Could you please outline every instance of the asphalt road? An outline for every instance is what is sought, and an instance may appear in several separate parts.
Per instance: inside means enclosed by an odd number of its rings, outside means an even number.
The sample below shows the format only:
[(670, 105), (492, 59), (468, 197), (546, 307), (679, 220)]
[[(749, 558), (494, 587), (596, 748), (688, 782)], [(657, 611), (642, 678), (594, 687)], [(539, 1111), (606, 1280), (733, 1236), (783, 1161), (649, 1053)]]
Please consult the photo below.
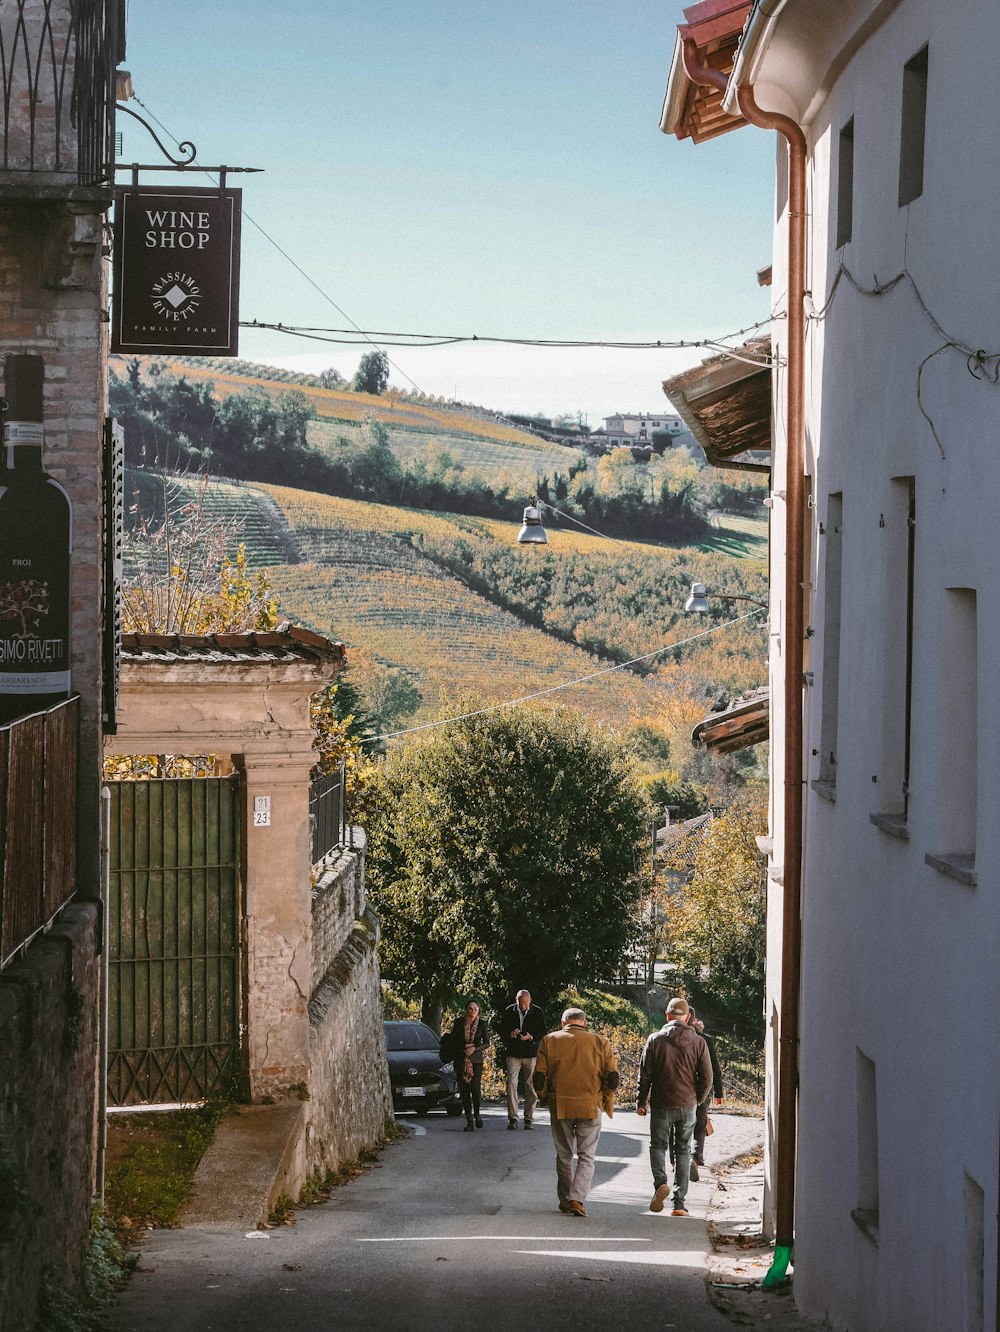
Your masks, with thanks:
[(461, 1119), (403, 1117), (411, 1136), (381, 1153), (381, 1165), (334, 1192), (330, 1202), (298, 1211), (294, 1225), (256, 1232), (191, 1229), (154, 1232), (142, 1248), (141, 1265), (106, 1322), (110, 1332), (316, 1332), (343, 1328), (353, 1332), (448, 1332), (452, 1329), (533, 1327), (576, 1332), (620, 1326), (699, 1332), (733, 1327), (709, 1302), (704, 1281), (708, 1239), (703, 1219), (713, 1187), (708, 1176), (688, 1192), (689, 1219), (649, 1213), (648, 1124), (629, 1111), (604, 1121), (595, 1180), (584, 1220), (557, 1211), (553, 1148), (546, 1115), (539, 1114), (534, 1132), (507, 1132), (503, 1110), (488, 1110), (485, 1129), (468, 1135)]

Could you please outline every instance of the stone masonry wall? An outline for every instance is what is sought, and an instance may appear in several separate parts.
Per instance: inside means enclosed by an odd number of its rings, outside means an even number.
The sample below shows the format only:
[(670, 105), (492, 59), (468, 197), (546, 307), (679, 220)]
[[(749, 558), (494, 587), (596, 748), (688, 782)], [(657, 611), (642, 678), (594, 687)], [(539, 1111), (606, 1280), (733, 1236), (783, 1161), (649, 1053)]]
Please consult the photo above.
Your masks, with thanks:
[(324, 872), (312, 893), (312, 972), (311, 993), (315, 992), (332, 965), (335, 958), (346, 942), (355, 921), (365, 910), (364, 875), (366, 840), (364, 829), (357, 827), (352, 830), (353, 849), (344, 851)]
[[(338, 862), (338, 873), (326, 876), (314, 905), (313, 940), (314, 956), (331, 956), (330, 942), (342, 940), (314, 989), (309, 1006), (310, 1046), (307, 1160), (309, 1170), (335, 1168), (378, 1140), (392, 1111), (382, 1021), (380, 982), (377, 956), (378, 922), (373, 909), (365, 907), (355, 916), (355, 892), (363, 883), (363, 855), (355, 852)], [(344, 900), (346, 910), (338, 917), (332, 904)]]
[(95, 1057), (98, 1007), (97, 906), (89, 903), (66, 906), (49, 932), (34, 941), (23, 958), (9, 965), (0, 976), (0, 1327), (9, 1332), (35, 1327), (39, 1285), (45, 1269), (72, 1287), (79, 1281), (88, 1238), (91, 1204), (95, 1189), (94, 1158), (97, 1086)]

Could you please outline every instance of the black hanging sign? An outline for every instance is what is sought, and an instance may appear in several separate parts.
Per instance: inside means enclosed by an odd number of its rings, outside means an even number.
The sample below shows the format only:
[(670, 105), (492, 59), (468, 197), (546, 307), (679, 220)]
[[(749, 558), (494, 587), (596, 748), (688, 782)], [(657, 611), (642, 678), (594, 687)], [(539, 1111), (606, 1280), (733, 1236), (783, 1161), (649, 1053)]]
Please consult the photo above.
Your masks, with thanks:
[(114, 286), (111, 338), (112, 353), (181, 353), (210, 356), (237, 356), (241, 201), (240, 189), (141, 186), (135, 185), (116, 189), (113, 268)]

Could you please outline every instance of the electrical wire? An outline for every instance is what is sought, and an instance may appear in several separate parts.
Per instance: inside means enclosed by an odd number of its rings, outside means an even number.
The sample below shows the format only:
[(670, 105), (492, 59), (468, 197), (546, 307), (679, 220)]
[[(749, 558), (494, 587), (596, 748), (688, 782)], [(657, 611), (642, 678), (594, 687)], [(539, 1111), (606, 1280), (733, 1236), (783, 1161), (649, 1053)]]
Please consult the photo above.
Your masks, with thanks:
[(927, 422), (943, 461), (947, 456), (934, 420), (925, 406), (923, 395), (923, 375), (929, 363), (946, 351), (954, 350), (965, 356), (967, 369), (974, 378), (987, 384), (1000, 385), (1000, 352), (987, 352), (951, 335), (944, 327), (927, 304), (914, 277), (905, 267), (889, 280), (881, 281), (874, 274), (874, 285), (869, 287), (859, 281), (842, 260), (822, 308), (807, 311), (807, 320), (821, 322), (827, 319), (842, 278), (860, 295), (875, 298), (887, 295), (902, 283), (906, 282), (928, 322), (942, 340), (941, 344), (921, 360), (916, 370), (916, 398), (918, 409)]
[(372, 744), (442, 727), (453, 723), (487, 715), (567, 689), (650, 660), (668, 651), (676, 649), (761, 614), (766, 608), (760, 607), (734, 619), (729, 620), (681, 640), (664, 645), (659, 648), (635, 658), (541, 690), (496, 704), (414, 727), (373, 737), (360, 743)]
[[(779, 312), (753, 324), (717, 338), (635, 341), (615, 339), (590, 340), (578, 339), (549, 339), (482, 334), (438, 334), (358, 330), (357, 334), (369, 340), (378, 339), (379, 345), (426, 347), (472, 343), (496, 344), (554, 349), (585, 349), (589, 348), (639, 350), (707, 349), (766, 369), (774, 363), (770, 353), (762, 351), (758, 355), (726, 346), (727, 341), (758, 331), (785, 315)], [(265, 330), (310, 340), (345, 345), (357, 345), (358, 339), (350, 329), (304, 326), (254, 319), (240, 322), (243, 328)]]

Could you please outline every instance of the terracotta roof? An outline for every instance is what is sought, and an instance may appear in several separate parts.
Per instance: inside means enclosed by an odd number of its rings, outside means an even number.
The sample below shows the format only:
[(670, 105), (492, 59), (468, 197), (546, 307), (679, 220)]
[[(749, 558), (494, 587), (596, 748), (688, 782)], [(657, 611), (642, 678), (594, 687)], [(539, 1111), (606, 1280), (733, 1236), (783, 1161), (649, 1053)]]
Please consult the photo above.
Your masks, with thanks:
[(169, 634), (125, 633), (121, 640), (121, 658), (123, 662), (184, 662), (221, 663), (280, 662), (304, 661), (336, 664), (343, 661), (345, 654), (344, 646), (305, 628), (286, 625), (268, 632), (211, 634), (206, 636)]
[[(751, 364), (727, 355), (719, 355), (663, 382), (664, 392), (703, 449), (710, 463), (717, 465), (749, 450), (771, 451), (772, 378), (769, 366)], [(770, 339), (766, 337), (753, 340), (733, 350), (744, 356), (759, 358), (770, 355)]]
[(728, 753), (769, 739), (769, 688), (764, 686), (733, 700), (727, 707), (711, 715), (695, 726), (692, 732), (692, 742), (696, 747), (702, 744), (710, 753)]
[(728, 77), (732, 70), (744, 25), (752, 6), (749, 0), (703, 0), (684, 9), (685, 22), (678, 25), (677, 38), (661, 120), (661, 129), (680, 138), (690, 137), (696, 144), (735, 129), (745, 123), (744, 118), (727, 114), (722, 107), (723, 92), (717, 88), (691, 83), (683, 66), (683, 45), (686, 39), (694, 43), (700, 63)]

